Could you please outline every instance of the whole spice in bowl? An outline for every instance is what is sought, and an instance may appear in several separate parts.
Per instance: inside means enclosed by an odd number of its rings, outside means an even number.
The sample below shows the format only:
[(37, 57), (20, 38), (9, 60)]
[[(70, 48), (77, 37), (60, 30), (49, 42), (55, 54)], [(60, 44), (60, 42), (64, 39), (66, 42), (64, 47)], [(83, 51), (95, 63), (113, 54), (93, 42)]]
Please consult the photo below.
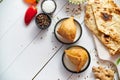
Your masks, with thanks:
[(41, 13), (37, 15), (35, 21), (38, 27), (38, 28), (43, 29), (45, 29), (49, 27), (51, 23), (51, 19), (48, 15), (44, 13)]
[(44, 0), (41, 4), (41, 8), (43, 12), (49, 14), (53, 13), (56, 9), (56, 5), (57, 6), (55, 1), (53, 0)]

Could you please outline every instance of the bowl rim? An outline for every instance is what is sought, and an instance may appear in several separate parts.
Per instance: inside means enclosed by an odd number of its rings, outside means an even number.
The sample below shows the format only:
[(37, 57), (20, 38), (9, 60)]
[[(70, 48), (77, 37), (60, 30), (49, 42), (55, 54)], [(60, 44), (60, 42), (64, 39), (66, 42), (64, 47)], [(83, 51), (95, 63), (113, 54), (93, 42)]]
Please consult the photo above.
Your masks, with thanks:
[[(36, 17), (35, 18), (35, 22), (38, 28), (43, 30), (48, 28), (49, 27), (50, 27), (52, 21), (51, 18), (48, 14), (44, 13), (39, 13), (39, 14), (38, 13)], [(46, 15), (50, 21), (50, 23), (47, 27), (46, 25), (45, 28), (42, 28), (42, 27), (38, 25), (37, 21), (37, 16), (38, 16), (41, 14), (44, 15)]]
[(75, 19), (73, 20), (79, 25), (80, 29), (80, 33), (81, 32), (78, 38), (78, 40), (77, 38), (74, 42), (66, 43), (63, 41), (59, 40), (58, 36), (57, 38), (56, 29), (57, 25), (62, 21), (69, 18), (70, 17), (65, 17), (67, 18), (63, 18), (58, 21), (55, 25), (54, 30), (54, 34), (57, 40), (62, 43), (64, 44), (68, 44), (66, 45), (77, 43), (75, 42), (79, 41), (80, 37), (81, 39), (82, 33), (82, 28), (80, 23)]
[[(43, 0), (41, 3), (41, 9), (44, 13), (49, 14), (50, 14), (54, 13), (57, 7), (57, 5), (55, 1), (53, 0)], [(48, 13), (44, 11), (42, 5), (43, 7), (43, 3), (46, 1), (53, 1), (55, 5), (55, 10), (54, 8), (53, 12)]]
[(89, 66), (90, 66), (91, 60), (90, 54), (87, 49), (82, 46), (78, 45), (73, 45), (65, 49), (69, 49), (73, 47), (79, 47), (83, 49), (87, 52), (88, 56), (88, 63), (84, 69), (79, 71), (80, 72), (74, 71), (73, 71), (67, 68), (64, 62), (65, 52), (66, 51), (63, 52), (62, 57), (62, 63), (66, 70), (70, 71), (68, 72), (77, 73), (81, 73), (85, 71), (85, 69), (86, 71)]

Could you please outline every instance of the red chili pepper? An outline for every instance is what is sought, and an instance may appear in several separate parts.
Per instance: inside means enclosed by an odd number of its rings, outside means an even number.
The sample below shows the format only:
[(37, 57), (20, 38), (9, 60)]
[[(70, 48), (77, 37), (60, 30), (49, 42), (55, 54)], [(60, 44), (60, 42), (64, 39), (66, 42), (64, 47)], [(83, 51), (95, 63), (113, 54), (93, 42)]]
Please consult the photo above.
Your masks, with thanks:
[(24, 21), (26, 25), (28, 25), (36, 14), (37, 14), (37, 10), (36, 7), (32, 6), (30, 6), (27, 10), (25, 14)]

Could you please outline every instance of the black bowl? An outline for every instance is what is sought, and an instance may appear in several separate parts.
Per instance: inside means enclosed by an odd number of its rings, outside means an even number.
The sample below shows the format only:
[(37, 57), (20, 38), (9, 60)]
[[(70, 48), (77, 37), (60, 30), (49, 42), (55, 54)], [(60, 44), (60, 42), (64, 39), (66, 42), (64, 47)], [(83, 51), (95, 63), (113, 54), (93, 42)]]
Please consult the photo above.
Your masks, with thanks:
[(83, 69), (78, 72), (74, 70), (71, 69), (74, 64), (72, 63), (71, 62), (67, 57), (65, 53), (65, 51), (62, 56), (62, 61), (63, 65), (66, 69), (67, 70), (73, 73), (80, 73), (85, 71), (85, 69), (86, 71), (89, 66), (91, 61), (91, 58), (89, 52), (87, 51), (88, 50), (83, 47), (78, 45), (75, 45), (67, 48), (68, 49), (69, 49), (73, 47), (79, 47), (83, 49), (87, 52), (88, 56), (88, 60), (84, 67), (82, 68)]
[(82, 28), (80, 24), (77, 20), (74, 19), (74, 21), (77, 27), (77, 31), (75, 40), (72, 42), (70, 42), (62, 37), (57, 33), (57, 31), (60, 26), (60, 25), (62, 22), (63, 21), (66, 19), (67, 19), (69, 18), (64, 18), (60, 20), (56, 23), (54, 30), (54, 34), (57, 40), (62, 43), (65, 44), (72, 44), (77, 42), (80, 38), (82, 34)]
[(41, 9), (44, 13), (49, 14), (50, 14), (54, 13), (57, 7), (56, 2), (54, 0), (50, 0), (53, 1), (55, 5), (55, 10), (54, 8), (53, 12), (48, 13), (44, 11), (42, 7), (44, 2), (48, 0), (43, 0), (41, 4)]
[[(41, 13), (37, 15), (35, 19), (35, 22), (38, 28), (43, 29), (47, 29), (51, 24), (51, 20), (50, 16), (44, 13)], [(42, 25), (40, 24), (46, 21), (42, 21), (40, 20), (45, 20), (48, 19), (48, 23), (47, 21), (46, 25)], [(44, 19), (38, 19), (42, 16), (46, 16), (45, 17)]]

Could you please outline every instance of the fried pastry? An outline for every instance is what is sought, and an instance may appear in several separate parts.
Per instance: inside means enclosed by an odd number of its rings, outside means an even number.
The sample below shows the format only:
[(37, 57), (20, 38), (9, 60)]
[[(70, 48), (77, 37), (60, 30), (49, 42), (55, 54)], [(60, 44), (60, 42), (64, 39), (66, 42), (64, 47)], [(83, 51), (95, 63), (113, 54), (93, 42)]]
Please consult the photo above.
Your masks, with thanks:
[(76, 34), (76, 30), (77, 32), (76, 27), (76, 26), (74, 22), (74, 18), (72, 17), (71, 17), (67, 19), (62, 22), (60, 27), (58, 29), (57, 33), (64, 38), (69, 41), (72, 42), (74, 41)]
[(88, 56), (87, 52), (83, 49), (79, 47), (73, 47), (67, 50), (65, 50), (65, 52), (69, 59), (76, 67), (76, 71), (79, 72), (83, 67), (87, 61), (88, 60)]

